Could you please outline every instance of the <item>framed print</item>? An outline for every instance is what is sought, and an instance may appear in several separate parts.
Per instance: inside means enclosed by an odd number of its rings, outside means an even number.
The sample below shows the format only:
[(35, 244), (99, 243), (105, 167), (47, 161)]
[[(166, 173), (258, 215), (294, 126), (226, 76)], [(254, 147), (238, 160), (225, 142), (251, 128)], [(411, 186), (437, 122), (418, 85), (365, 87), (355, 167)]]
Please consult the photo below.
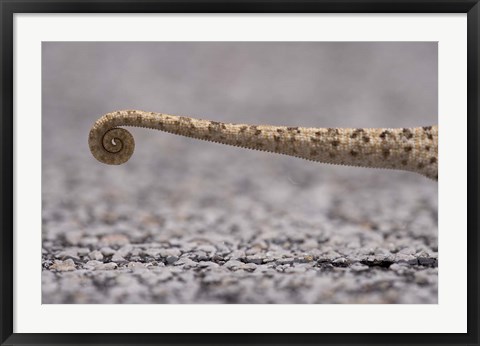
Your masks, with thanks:
[(222, 2), (136, 2), (2, 1), (2, 132), (1, 345), (42, 344), (318, 344), (478, 344), (478, 199), (479, 1), (406, 2), (402, 1)]

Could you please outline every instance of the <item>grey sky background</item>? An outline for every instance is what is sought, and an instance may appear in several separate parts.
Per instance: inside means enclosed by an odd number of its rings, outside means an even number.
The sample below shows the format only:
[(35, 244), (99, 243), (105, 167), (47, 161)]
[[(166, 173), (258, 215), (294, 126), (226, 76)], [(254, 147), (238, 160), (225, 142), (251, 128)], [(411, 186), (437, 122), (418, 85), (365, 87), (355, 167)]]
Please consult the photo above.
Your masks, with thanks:
[[(43, 47), (43, 128), (45, 134), (51, 127), (66, 129), (74, 125), (75, 133), (69, 136), (69, 144), (79, 148), (85, 146), (85, 135), (93, 122), (104, 113), (121, 109), (136, 109), (194, 116), (221, 121), (279, 125), (331, 127), (408, 127), (437, 123), (437, 43), (429, 43), (381, 43), (357, 42), (333, 43), (211, 42), (189, 43), (80, 43), (44, 42)], [(44, 136), (44, 154), (48, 153), (50, 144), (56, 146), (60, 136)], [(162, 136), (147, 130), (141, 132), (141, 136)]]

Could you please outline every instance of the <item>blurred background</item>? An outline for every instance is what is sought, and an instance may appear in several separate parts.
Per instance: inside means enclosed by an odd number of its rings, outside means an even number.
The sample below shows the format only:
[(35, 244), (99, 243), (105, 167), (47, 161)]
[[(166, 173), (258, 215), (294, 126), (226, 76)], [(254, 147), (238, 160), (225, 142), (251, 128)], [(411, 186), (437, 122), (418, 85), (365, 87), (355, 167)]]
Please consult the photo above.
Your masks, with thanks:
[(223, 122), (320, 127), (411, 127), (437, 124), (437, 44), (433, 42), (43, 42), (42, 47), (42, 205), (43, 213), (42, 286), (43, 303), (437, 303), (438, 250), (437, 245), (437, 183), (415, 173), (325, 165), (285, 156), (219, 145), (146, 129), (130, 128), (136, 142), (135, 154), (124, 166), (108, 166), (95, 161), (86, 142), (91, 125), (105, 113), (128, 108), (196, 117)]

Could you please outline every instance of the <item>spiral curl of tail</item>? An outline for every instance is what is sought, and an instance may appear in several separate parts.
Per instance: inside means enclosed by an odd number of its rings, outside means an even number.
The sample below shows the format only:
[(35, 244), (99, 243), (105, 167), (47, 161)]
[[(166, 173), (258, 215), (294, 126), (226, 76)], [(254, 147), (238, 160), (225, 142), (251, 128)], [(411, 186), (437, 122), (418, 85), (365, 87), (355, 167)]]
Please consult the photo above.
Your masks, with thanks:
[(105, 164), (114, 165), (120, 165), (128, 161), (133, 154), (135, 146), (135, 142), (131, 133), (125, 129), (116, 127), (110, 128), (99, 120), (92, 128), (89, 134), (89, 139), (88, 141), (91, 153), (97, 160)]

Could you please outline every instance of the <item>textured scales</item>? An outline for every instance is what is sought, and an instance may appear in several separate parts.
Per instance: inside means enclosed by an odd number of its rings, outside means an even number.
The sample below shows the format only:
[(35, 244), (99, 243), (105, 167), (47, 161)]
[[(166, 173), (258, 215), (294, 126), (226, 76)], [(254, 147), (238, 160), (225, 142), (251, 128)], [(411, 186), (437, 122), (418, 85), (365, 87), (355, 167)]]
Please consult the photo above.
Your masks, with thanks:
[(418, 173), (438, 181), (438, 126), (387, 129), (377, 128), (372, 129), (362, 128), (327, 128), (293, 127), (262, 125), (232, 124), (172, 115), (134, 110), (125, 110), (106, 114), (96, 121), (89, 134), (89, 146), (94, 157), (101, 162), (114, 165), (125, 163), (134, 152), (134, 138), (128, 131), (118, 126), (131, 126), (155, 129), (175, 134), (234, 146), (278, 153), (325, 163), (374, 168), (383, 168), (404, 170)]

